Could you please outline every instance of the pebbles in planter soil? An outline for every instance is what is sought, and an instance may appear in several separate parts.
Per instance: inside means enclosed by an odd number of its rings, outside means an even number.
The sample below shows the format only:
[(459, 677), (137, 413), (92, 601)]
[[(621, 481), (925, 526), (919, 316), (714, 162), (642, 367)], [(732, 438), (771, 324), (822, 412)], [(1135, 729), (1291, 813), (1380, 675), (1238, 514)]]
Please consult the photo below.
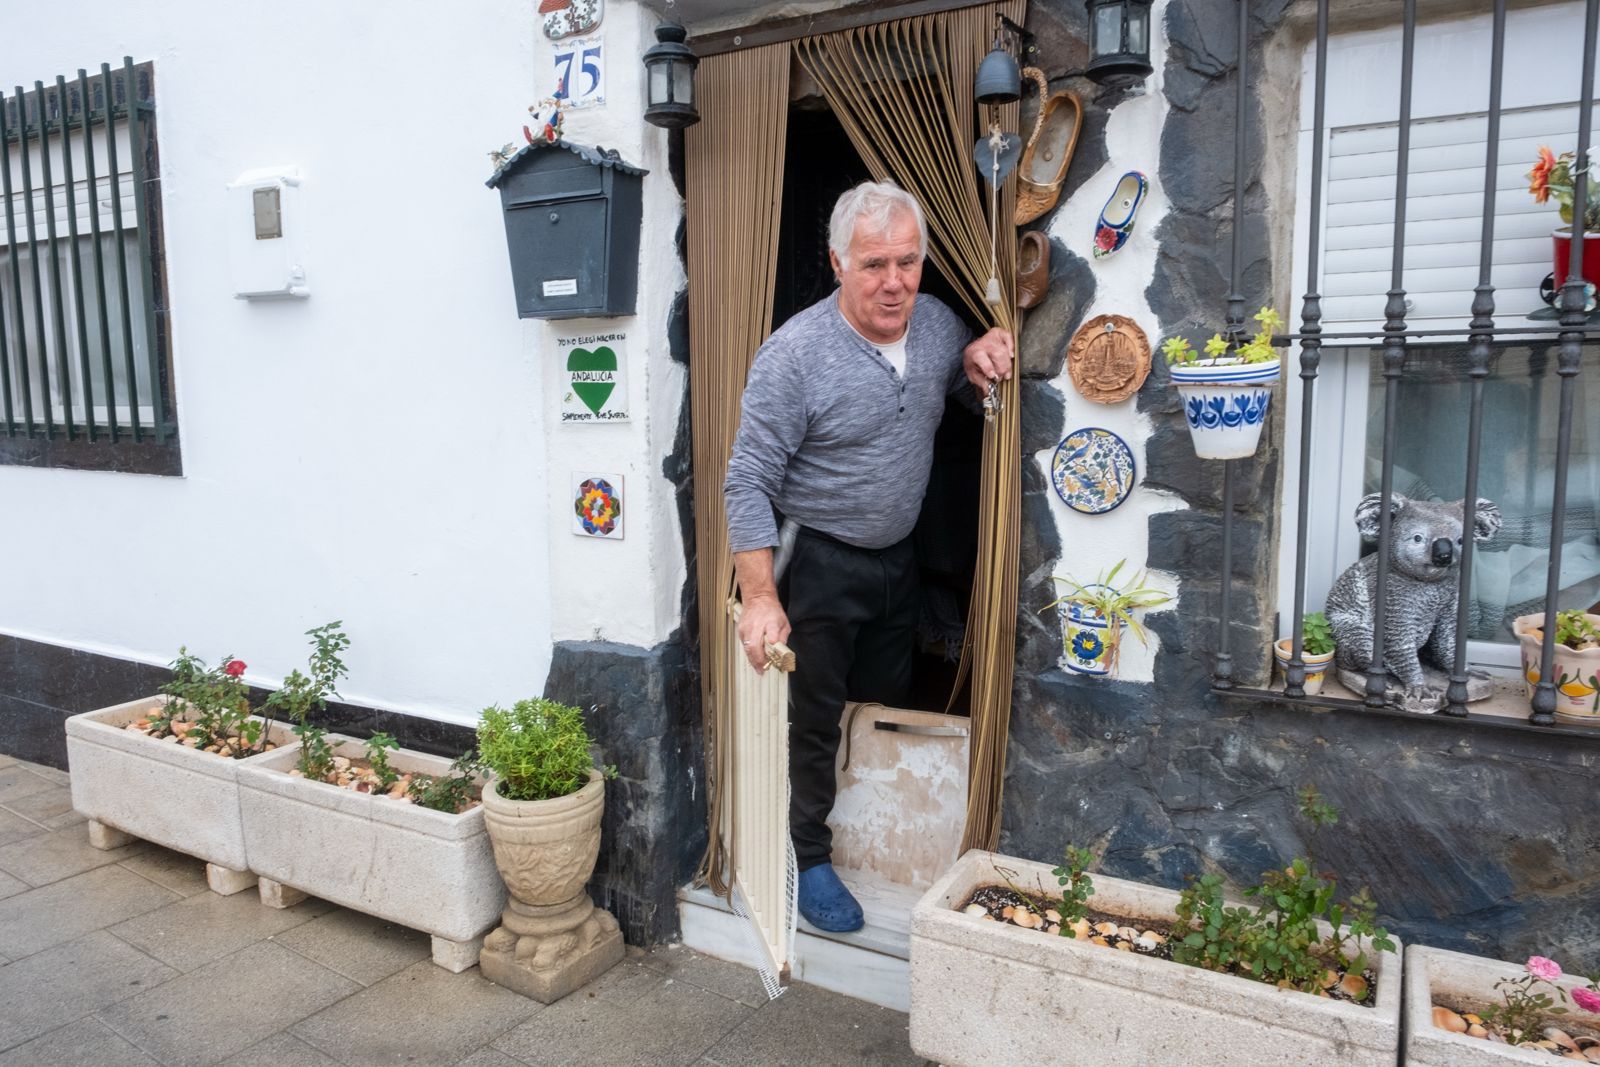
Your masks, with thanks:
[[(1175, 919), (1157, 920), (1121, 917), (1090, 910), (1085, 918), (1063, 928), (1062, 916), (1048, 897), (1030, 897), (1008, 886), (990, 885), (978, 887), (957, 910), (981, 919), (995, 921), (1056, 936), (1065, 936), (1115, 950), (1171, 961), (1172, 955), (1167, 936), (1157, 928), (1170, 928)], [(1370, 969), (1358, 975), (1340, 969), (1327, 971), (1324, 986), (1316, 995), (1370, 1007), (1375, 1005), (1376, 974)], [(1234, 971), (1239, 977), (1250, 978), (1249, 973)]]
[(123, 728), (130, 732), (140, 733), (166, 743), (180, 744), (187, 747), (230, 758), (240, 759), (266, 751), (273, 751), (278, 747), (276, 743), (269, 742), (258, 748), (251, 748), (237, 737), (231, 737), (219, 743), (214, 743), (201, 747), (199, 738), (190, 736), (197, 724), (183, 720), (171, 721), (171, 732), (158, 736), (152, 732), (156, 725), (146, 717), (129, 723)]
[[(1600, 1064), (1600, 1032), (1574, 1026), (1575, 1034), (1555, 1025), (1545, 1025), (1537, 1038), (1521, 1040), (1517, 1047), (1529, 1050), (1541, 1050), (1559, 1058)], [(1508, 1044), (1510, 1037), (1502, 1026), (1471, 1012), (1459, 1012), (1445, 1005), (1435, 1004), (1432, 1008), (1433, 1025), (1438, 1028), (1494, 1043)]]
[[(335, 755), (332, 759), (333, 770), (321, 782), (361, 793), (373, 793), (393, 799), (400, 803), (410, 804), (416, 802), (410, 791), (415, 781), (422, 776), (412, 772), (400, 772), (395, 780), (387, 787), (368, 761)], [(478, 806), (481, 800), (475, 787), (473, 800), (452, 814), (460, 814)], [(298, 766), (286, 772), (295, 777), (305, 777)]]

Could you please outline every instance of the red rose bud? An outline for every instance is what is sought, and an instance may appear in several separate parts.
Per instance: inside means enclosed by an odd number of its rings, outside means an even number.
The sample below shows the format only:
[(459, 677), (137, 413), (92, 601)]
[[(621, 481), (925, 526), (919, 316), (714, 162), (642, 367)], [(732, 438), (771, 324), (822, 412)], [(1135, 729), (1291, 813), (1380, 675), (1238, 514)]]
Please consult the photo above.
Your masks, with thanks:
[(243, 674), (247, 666), (245, 662), (235, 659), (228, 662), (223, 669), (225, 673), (231, 677), (238, 678)]

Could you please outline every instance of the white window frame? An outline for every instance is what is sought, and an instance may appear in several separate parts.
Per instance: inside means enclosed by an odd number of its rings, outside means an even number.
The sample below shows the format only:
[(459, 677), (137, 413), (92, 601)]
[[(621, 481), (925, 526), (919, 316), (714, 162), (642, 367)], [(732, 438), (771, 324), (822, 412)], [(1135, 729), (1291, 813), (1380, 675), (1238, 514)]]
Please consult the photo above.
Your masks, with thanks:
[[(1360, 546), (1352, 515), (1363, 492), (1370, 363), (1327, 351), (1342, 344), (1329, 340), (1319, 367), (1313, 413), (1318, 432), (1312, 443), (1305, 610), (1318, 611), (1337, 576), (1359, 556)], [(1318, 194), (1326, 216), (1328, 147), (1335, 128), (1398, 122), (1402, 32), (1397, 26), (1330, 37), (1325, 105), (1323, 187)], [(1413, 120), (1453, 116), (1487, 107), (1493, 17), (1483, 15), (1419, 26), (1415, 42), (1412, 106)], [(1518, 76), (1519, 71), (1581, 71), (1584, 4), (1572, 2), (1508, 13), (1501, 110), (1574, 104), (1575, 90), (1549, 79)], [(1293, 635), (1303, 388), (1298, 376), (1299, 346), (1290, 345), (1285, 370), (1285, 427), (1279, 551), (1278, 637)], [(1303, 52), (1294, 205), (1294, 245), (1287, 329), (1298, 329), (1308, 267), (1316, 53), (1314, 40)], [(1475, 640), (1468, 642), (1469, 666), (1513, 673), (1520, 669), (1517, 645)], [(1329, 332), (1352, 328), (1350, 324), (1324, 323)], [(1471, 312), (1464, 307), (1460, 321), (1449, 326), (1465, 326)], [(1366, 342), (1376, 349), (1380, 337)]]

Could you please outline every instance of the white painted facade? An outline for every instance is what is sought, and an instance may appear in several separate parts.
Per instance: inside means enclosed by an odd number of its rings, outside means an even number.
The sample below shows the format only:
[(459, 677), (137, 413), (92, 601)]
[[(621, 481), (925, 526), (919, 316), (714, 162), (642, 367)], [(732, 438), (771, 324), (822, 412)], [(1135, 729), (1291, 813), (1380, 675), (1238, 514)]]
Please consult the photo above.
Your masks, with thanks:
[[(1143, 93), (1120, 102), (1109, 114), (1106, 131), (1107, 162), (1052, 215), (1048, 233), (1091, 264), (1097, 281), (1093, 302), (1083, 311), (1083, 322), (1100, 314), (1119, 314), (1133, 319), (1158, 349), (1164, 333), (1145, 295), (1154, 275), (1159, 247), (1153, 235), (1171, 206), (1158, 177), (1162, 128), (1170, 107), (1163, 92), (1164, 62), (1155, 61)], [(1054, 492), (1047, 494), (1063, 553), (1048, 573), (1022, 576), (1022, 582), (1039, 581), (1052, 585), (1051, 600), (1069, 589), (1050, 581), (1051, 574), (1088, 584), (1126, 559), (1118, 584), (1144, 566), (1148, 553), (1150, 515), (1188, 507), (1179, 495), (1145, 487), (1146, 445), (1154, 429), (1150, 415), (1137, 411), (1137, 396), (1110, 406), (1085, 400), (1075, 389), (1065, 367), (1051, 383), (1063, 397), (1066, 416), (1057, 440), (1078, 428), (1098, 426), (1115, 432), (1127, 442), (1135, 457), (1137, 480), (1126, 501), (1108, 514), (1088, 515), (1071, 510)], [(1149, 189), (1137, 214), (1132, 237), (1123, 248), (1105, 260), (1092, 258), (1095, 224), (1124, 173), (1141, 170), (1149, 180)], [(1147, 645), (1128, 633), (1121, 644), (1117, 677), (1130, 681), (1152, 681), (1159, 636), (1147, 630)], [(1166, 54), (1166, 0), (1156, 0), (1151, 14), (1151, 56)], [(1177, 598), (1177, 576), (1151, 571), (1142, 583)], [(1055, 445), (1031, 456), (1048, 485)]]
[[(637, 315), (551, 324), (517, 320), (498, 194), (484, 187), (491, 149), (520, 136), (527, 105), (552, 91), (552, 55), (528, 0), (497, 0), (451, 8), (405, 0), (377, 10), (295, 0), (250, 12), (195, 0), (129, 5), (96, 0), (72, 9), (17, 9), (0, 44), (0, 81), (8, 87), (121, 60), (154, 61), (174, 377), (185, 474), (173, 477), (0, 466), (0, 558), (7, 560), (0, 632), (152, 663), (167, 663), (183, 644), (212, 661), (230, 652), (249, 663), (248, 680), (273, 686), (305, 657), (304, 630), (337, 617), (351, 636), (347, 701), (469, 723), (483, 706), (541, 692), (555, 640), (600, 639), (650, 647), (676, 627), (685, 567), (672, 488), (661, 474), (682, 406), (684, 370), (667, 355), (667, 311), (684, 278), (672, 244), (682, 206), (667, 173), (665, 134), (642, 123), (642, 63), (656, 16), (630, 1), (612, 0), (601, 28), (607, 54), (606, 105), (568, 114), (567, 138), (620, 150), (625, 160), (648, 168)], [(227, 265), (227, 185), (247, 170), (293, 165), (301, 173), (307, 300), (235, 300)], [(595, 427), (560, 427), (558, 367), (550, 347), (555, 331), (627, 331), (632, 421)], [(626, 539), (608, 544), (573, 535), (569, 474), (579, 470), (625, 475)]]

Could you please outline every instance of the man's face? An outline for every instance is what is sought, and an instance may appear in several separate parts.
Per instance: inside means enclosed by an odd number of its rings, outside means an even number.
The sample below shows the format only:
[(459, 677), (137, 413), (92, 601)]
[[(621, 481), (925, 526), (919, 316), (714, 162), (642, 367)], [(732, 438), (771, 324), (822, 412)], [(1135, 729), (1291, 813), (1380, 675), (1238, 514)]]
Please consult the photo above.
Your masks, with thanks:
[(836, 255), (830, 252), (831, 262), (840, 283), (840, 307), (848, 322), (868, 340), (880, 344), (892, 343), (904, 335), (920, 282), (923, 259), (916, 220), (908, 210), (892, 213), (889, 226), (881, 232), (873, 232), (868, 220), (858, 220), (850, 245), (849, 266), (845, 267)]

